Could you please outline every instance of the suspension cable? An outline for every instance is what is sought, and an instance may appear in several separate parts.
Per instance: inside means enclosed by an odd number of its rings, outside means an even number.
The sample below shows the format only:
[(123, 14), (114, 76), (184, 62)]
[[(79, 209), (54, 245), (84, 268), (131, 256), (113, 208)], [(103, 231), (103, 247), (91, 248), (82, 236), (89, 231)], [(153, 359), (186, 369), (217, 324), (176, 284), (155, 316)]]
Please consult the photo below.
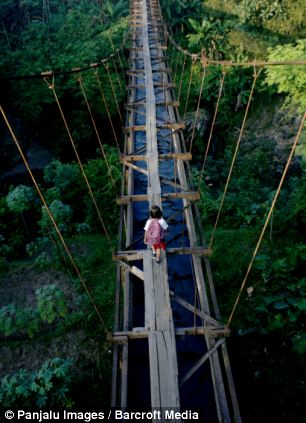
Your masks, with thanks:
[(275, 194), (268, 214), (256, 246), (254, 251), (249, 265), (238, 294), (227, 324), (229, 326), (231, 322), (236, 309), (240, 299), (247, 280), (253, 265), (254, 261), (259, 249), (265, 233), (266, 229), (268, 225), (276, 203), (282, 188), (282, 186), (288, 171), (290, 165), (298, 142), (305, 122), (306, 116), (306, 111), (303, 116), (296, 136), (293, 144), (285, 167), (280, 181), (277, 190)]
[(180, 98), (182, 86), (183, 79), (186, 63), (187, 56), (184, 51), (184, 59), (182, 69), (180, 81), (178, 93), (178, 101), (180, 101)]
[(114, 255), (114, 248), (112, 245), (111, 240), (105, 225), (101, 214), (94, 195), (90, 184), (85, 172), (84, 168), (82, 164), (69, 128), (61, 106), (57, 95), (55, 90), (54, 79), (51, 84), (46, 77), (44, 79), (49, 88), (52, 92), (54, 96), (56, 102), (62, 118), (70, 141), (72, 146), (84, 179), (88, 188), (89, 193), (93, 203), (98, 215), (99, 219), (108, 241), (110, 248)]
[(103, 157), (107, 167), (109, 175), (111, 179), (113, 187), (115, 187), (115, 183), (111, 170), (110, 166), (108, 162), (106, 154), (102, 143), (99, 134), (90, 106), (88, 100), (84, 87), (82, 80), (82, 76), (80, 74), (76, 79), (79, 84), (86, 104), (92, 123), (95, 132), (101, 151)]
[(123, 121), (121, 113), (117, 99), (117, 98), (114, 87), (112, 79), (109, 71), (109, 67), (108, 63), (105, 63), (104, 66), (107, 72), (110, 83), (111, 89), (113, 94), (117, 109), (121, 122), (122, 124), (123, 122)]
[(115, 59), (115, 58), (114, 56), (112, 60), (114, 67), (117, 79), (121, 94), (123, 95), (123, 90), (121, 82), (118, 71)]
[(176, 78), (178, 70), (178, 66), (180, 58), (181, 51), (179, 51), (177, 58), (175, 69), (175, 70), (173, 78), (173, 82), (175, 85), (176, 81)]
[[(247, 67), (254, 66), (258, 67), (273, 66), (285, 66), (283, 65), (295, 66), (306, 65), (306, 60), (300, 60), (272, 61), (256, 60), (244, 62), (235, 62), (228, 60), (215, 60), (207, 58), (207, 64), (217, 65), (221, 65), (229, 67)], [(184, 50), (181, 46), (177, 44), (169, 34), (168, 30), (166, 28), (166, 34), (168, 34), (169, 41), (174, 47), (178, 52), (182, 52), (186, 51), (186, 54), (190, 57), (195, 54), (188, 51), (189, 50)], [(196, 55), (198, 59), (201, 57), (201, 53), (197, 53)]]
[(217, 227), (227, 191), (232, 174), (233, 168), (235, 163), (239, 148), (241, 140), (243, 135), (248, 114), (256, 83), (259, 76), (263, 68), (260, 68), (258, 72), (254, 66), (254, 71), (252, 87), (250, 93), (248, 101), (246, 108), (242, 125), (240, 131), (235, 150), (228, 175), (225, 187), (220, 204), (217, 217), (215, 223), (209, 245), (209, 247), (211, 250), (214, 239), (215, 232)]
[(200, 192), (200, 188), (202, 181), (203, 176), (206, 162), (211, 141), (214, 128), (218, 111), (219, 107), (219, 105), (223, 89), (226, 72), (224, 69), (222, 72), (222, 77), (220, 83), (219, 91), (216, 105), (213, 119), (211, 127), (208, 141), (204, 157), (203, 164), (201, 170), (199, 182), (198, 187), (198, 192)]
[(190, 144), (190, 154), (192, 151), (193, 141), (195, 136), (195, 132), (196, 124), (198, 118), (200, 106), (201, 99), (204, 85), (204, 82), (206, 74), (206, 66), (207, 65), (203, 64), (203, 72), (201, 82), (200, 90), (198, 100), (197, 107), (194, 120), (192, 134)]
[(189, 80), (187, 94), (186, 101), (185, 105), (183, 118), (185, 119), (187, 111), (188, 104), (189, 100), (191, 87), (193, 75), (195, 64), (198, 56), (194, 55), (193, 56), (191, 59), (191, 64)]
[(105, 107), (110, 123), (114, 137), (116, 144), (119, 155), (120, 153), (120, 149), (117, 136), (115, 131), (114, 126), (112, 121), (111, 116), (106, 100), (99, 75), (98, 69), (94, 70), (94, 72), (96, 77), (101, 95), (103, 103)]
[(82, 276), (77, 265), (75, 260), (69, 248), (49, 207), (47, 204), (43, 194), (32, 172), (28, 162), (22, 149), (2, 107), (0, 105), (0, 110), (7, 127), (17, 148), (34, 185), (39, 196), (55, 229), (66, 252), (73, 266), (78, 277), (81, 282), (92, 305), (94, 309), (98, 316), (103, 328), (109, 338), (111, 335), (108, 330), (100, 312), (88, 288), (85, 280)]

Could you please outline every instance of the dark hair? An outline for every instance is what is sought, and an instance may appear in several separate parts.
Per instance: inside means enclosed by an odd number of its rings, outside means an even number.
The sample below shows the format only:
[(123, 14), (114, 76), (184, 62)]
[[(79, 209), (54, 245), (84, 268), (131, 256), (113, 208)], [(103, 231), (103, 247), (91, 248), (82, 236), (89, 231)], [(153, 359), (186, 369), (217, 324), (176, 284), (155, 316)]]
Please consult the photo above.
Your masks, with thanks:
[(154, 205), (151, 208), (150, 212), (150, 216), (151, 218), (155, 218), (160, 219), (162, 216), (162, 212), (160, 208), (158, 206)]

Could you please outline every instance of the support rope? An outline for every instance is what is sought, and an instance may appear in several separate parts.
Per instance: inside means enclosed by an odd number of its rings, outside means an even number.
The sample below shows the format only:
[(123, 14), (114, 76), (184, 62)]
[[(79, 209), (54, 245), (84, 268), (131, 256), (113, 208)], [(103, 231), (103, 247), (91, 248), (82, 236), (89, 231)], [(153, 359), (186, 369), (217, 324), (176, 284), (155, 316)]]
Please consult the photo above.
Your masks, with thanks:
[(101, 151), (103, 157), (107, 167), (109, 175), (111, 179), (113, 187), (115, 187), (115, 181), (114, 181), (110, 166), (108, 162), (106, 154), (98, 132), (96, 124), (91, 110), (85, 90), (83, 84), (82, 80), (82, 76), (77, 76), (77, 81), (79, 84), (85, 101), (94, 129), (96, 135)]
[(256, 83), (262, 69), (262, 67), (258, 72), (254, 66), (253, 83), (246, 108), (242, 125), (240, 131), (235, 150), (228, 175), (225, 187), (220, 204), (218, 213), (213, 230), (209, 245), (209, 249), (211, 250), (214, 239), (215, 233), (219, 220), (224, 201), (227, 191), (232, 174), (233, 168), (235, 163), (239, 148), (242, 137), (244, 132), (246, 121), (248, 114)]
[(193, 74), (195, 65), (197, 58), (195, 54), (191, 59), (191, 64), (190, 75), (189, 79), (188, 88), (187, 92), (186, 101), (185, 105), (183, 118), (185, 119), (187, 111), (188, 104), (189, 100), (191, 87)]
[(268, 225), (276, 203), (278, 198), (281, 191), (282, 186), (288, 171), (290, 165), (298, 142), (302, 131), (304, 126), (306, 116), (306, 112), (305, 112), (302, 119), (295, 139), (293, 144), (285, 167), (278, 187), (274, 197), (268, 214), (261, 233), (256, 246), (251, 260), (244, 278), (240, 289), (228, 321), (227, 325), (229, 326), (231, 322), (236, 309), (240, 299), (247, 280), (253, 265), (254, 261), (259, 249), (265, 233), (266, 229)]
[(111, 335), (108, 330), (100, 312), (90, 292), (84, 279), (81, 274), (73, 256), (61, 232), (51, 211), (48, 206), (40, 188), (32, 172), (28, 162), (24, 154), (15, 134), (12, 129), (12, 128), (2, 107), (0, 105), (0, 110), (5, 122), (8, 129), (17, 148), (34, 185), (41, 200), (55, 229), (68, 256), (73, 266), (78, 277), (81, 282), (92, 305), (94, 309), (98, 316), (103, 328), (109, 338)]
[(184, 59), (182, 69), (180, 81), (178, 93), (178, 101), (180, 101), (181, 90), (182, 88), (182, 83), (185, 69), (187, 56), (184, 51)]
[(214, 114), (213, 121), (211, 127), (208, 141), (204, 157), (203, 164), (201, 170), (199, 182), (198, 187), (198, 192), (200, 192), (200, 189), (204, 173), (205, 166), (211, 141), (214, 128), (218, 111), (219, 107), (219, 105), (223, 89), (225, 77), (226, 73), (224, 69), (222, 73), (222, 78), (221, 78), (219, 90), (218, 97)]
[(117, 109), (121, 122), (122, 124), (123, 122), (123, 121), (121, 113), (117, 99), (117, 98), (114, 87), (112, 79), (109, 71), (109, 67), (108, 63), (105, 63), (104, 66), (107, 72), (110, 83), (111, 89), (113, 94)]
[(116, 144), (119, 155), (120, 153), (120, 149), (117, 136), (115, 131), (114, 126), (112, 121), (111, 116), (106, 100), (104, 93), (99, 75), (99, 72), (97, 68), (94, 72), (95, 75), (97, 80), (101, 95), (103, 103), (105, 107), (110, 123), (114, 137)]
[(90, 184), (86, 175), (84, 168), (82, 164), (78, 153), (73, 139), (65, 117), (57, 95), (55, 90), (54, 81), (51, 83), (45, 78), (45, 82), (47, 83), (48, 87), (52, 92), (54, 96), (56, 102), (62, 118), (70, 141), (72, 146), (84, 179), (88, 188), (89, 193), (93, 203), (98, 215), (99, 219), (108, 241), (110, 248), (114, 255), (114, 249), (112, 245), (111, 240), (105, 225), (98, 206)]
[(206, 75), (206, 67), (204, 64), (203, 68), (203, 72), (201, 82), (200, 90), (198, 100), (197, 107), (196, 111), (193, 125), (193, 129), (190, 144), (190, 153), (192, 152), (193, 140), (194, 142), (196, 123), (198, 118), (200, 105), (203, 89), (205, 77)]

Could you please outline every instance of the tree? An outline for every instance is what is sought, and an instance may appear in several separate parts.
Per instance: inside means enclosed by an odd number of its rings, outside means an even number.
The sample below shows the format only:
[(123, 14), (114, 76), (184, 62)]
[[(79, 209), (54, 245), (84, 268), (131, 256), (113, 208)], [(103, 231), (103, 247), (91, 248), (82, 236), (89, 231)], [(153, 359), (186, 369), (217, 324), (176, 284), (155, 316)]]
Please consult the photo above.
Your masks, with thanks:
[[(305, 66), (287, 66), (272, 66), (267, 68), (266, 73), (266, 81), (269, 86), (277, 86), (277, 93), (284, 93), (288, 95), (287, 104), (293, 107), (297, 107), (302, 111), (306, 111), (306, 71)], [(278, 46), (272, 50), (270, 48), (269, 60), (273, 61), (296, 60), (306, 60), (306, 39), (297, 41), (295, 44), (288, 44), (284, 46)]]

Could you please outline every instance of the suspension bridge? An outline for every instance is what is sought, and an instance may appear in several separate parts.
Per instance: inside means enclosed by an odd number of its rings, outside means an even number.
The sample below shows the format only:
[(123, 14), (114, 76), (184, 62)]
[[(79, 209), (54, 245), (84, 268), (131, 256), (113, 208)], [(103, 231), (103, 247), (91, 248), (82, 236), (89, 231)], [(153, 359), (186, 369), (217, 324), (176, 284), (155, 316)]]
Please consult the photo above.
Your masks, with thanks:
[[(113, 346), (112, 385), (111, 406), (123, 409), (184, 410), (201, 409), (201, 421), (240, 422), (241, 418), (226, 342), (230, 332), (229, 326), (264, 235), (305, 122), (304, 114), (281, 179), (227, 324), (222, 323), (209, 260), (211, 253), (214, 236), (244, 130), (256, 82), (264, 66), (287, 64), (283, 63), (254, 62), (243, 65), (254, 67), (254, 78), (215, 225), (210, 242), (206, 243), (201, 217), (196, 203), (200, 198), (200, 189), (228, 66), (239, 66), (234, 63), (209, 60), (203, 53), (196, 55), (184, 50), (171, 39), (163, 20), (158, 0), (131, 0), (130, 13), (130, 33), (124, 130), (124, 148), (120, 148), (119, 138), (107, 104), (99, 69), (103, 67), (113, 94), (120, 119), (123, 124), (123, 115), (116, 97), (116, 89), (123, 90), (118, 73), (124, 70), (121, 47), (106, 59), (85, 68), (77, 68), (64, 72), (48, 71), (28, 78), (42, 78), (53, 95), (102, 227), (108, 239), (117, 267), (114, 331), (110, 333), (103, 322), (103, 313), (98, 308), (39, 186), (23, 151), (2, 107), (1, 113), (44, 205), (72, 264)], [(55, 78), (60, 73), (74, 74), (80, 87), (110, 178), (114, 182), (112, 174), (83, 83), (82, 72), (94, 72), (122, 166), (122, 178), (121, 193), (116, 200), (120, 210), (119, 240), (116, 252), (112, 244), (101, 212), (83, 166), (56, 91)], [(211, 65), (222, 66), (219, 92), (198, 185), (195, 189), (191, 172), (192, 148), (207, 69)], [(145, 248), (143, 241), (143, 227), (152, 205), (159, 205), (169, 224), (169, 238), (166, 252), (162, 252), (161, 263), (157, 264), (152, 258), (152, 251)], [(198, 102), (188, 150), (184, 138), (185, 124), (179, 113), (182, 78), (189, 59), (190, 75), (184, 114), (186, 114), (194, 68), (199, 62), (202, 67)], [(178, 66), (169, 55), (170, 48), (183, 56), (180, 76)], [(183, 421), (179, 412), (169, 421)], [(289, 65), (305, 64), (288, 62)]]

